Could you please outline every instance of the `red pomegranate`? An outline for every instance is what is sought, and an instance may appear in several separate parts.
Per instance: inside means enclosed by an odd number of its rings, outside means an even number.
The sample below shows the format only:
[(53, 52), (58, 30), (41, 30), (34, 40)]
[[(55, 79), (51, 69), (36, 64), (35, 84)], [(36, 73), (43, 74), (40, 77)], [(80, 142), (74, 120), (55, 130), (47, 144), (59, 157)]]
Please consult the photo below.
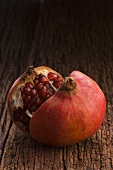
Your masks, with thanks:
[(8, 106), (9, 112), (14, 123), (24, 132), (32, 136), (32, 138), (41, 143), (53, 146), (64, 146), (73, 144), (85, 139), (91, 136), (96, 133), (100, 126), (104, 118), (106, 107), (106, 102), (105, 97), (102, 91), (96, 83), (96, 82), (84, 74), (78, 71), (74, 71), (67, 77), (64, 80), (61, 75), (55, 71), (47, 67), (43, 66), (35, 68), (31, 66), (15, 81), (8, 94)]

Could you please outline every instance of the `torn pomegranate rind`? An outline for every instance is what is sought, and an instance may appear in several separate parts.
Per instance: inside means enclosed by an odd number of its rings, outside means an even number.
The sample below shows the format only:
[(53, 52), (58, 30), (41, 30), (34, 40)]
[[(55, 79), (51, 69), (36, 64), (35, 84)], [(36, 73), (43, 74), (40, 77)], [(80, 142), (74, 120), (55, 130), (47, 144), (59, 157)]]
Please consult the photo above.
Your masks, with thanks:
[(52, 96), (53, 96), (62, 83), (63, 81), (63, 79), (61, 75), (55, 71), (47, 67), (43, 66), (35, 68), (32, 66), (30, 66), (14, 83), (11, 88), (8, 94), (8, 107), (10, 115), (13, 121), (16, 125), (18, 127), (24, 132), (27, 132), (25, 133), (29, 134), (29, 123), (33, 113), (48, 99)]

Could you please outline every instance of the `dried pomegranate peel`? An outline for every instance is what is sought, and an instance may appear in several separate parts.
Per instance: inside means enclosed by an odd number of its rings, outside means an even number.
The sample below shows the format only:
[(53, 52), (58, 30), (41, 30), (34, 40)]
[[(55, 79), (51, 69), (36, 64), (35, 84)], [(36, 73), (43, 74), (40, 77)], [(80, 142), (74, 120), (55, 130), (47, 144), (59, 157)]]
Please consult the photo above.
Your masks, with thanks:
[(11, 88), (8, 94), (8, 107), (10, 115), (13, 121), (19, 129), (30, 135), (34, 139), (38, 142), (53, 146), (64, 146), (73, 144), (85, 139), (91, 136), (96, 133), (103, 121), (106, 109), (106, 100), (104, 95), (102, 91), (95, 81), (89, 77), (82, 73), (78, 71), (74, 71), (68, 76), (64, 80), (60, 74), (50, 68), (43, 66), (35, 68), (31, 65), (14, 83)]

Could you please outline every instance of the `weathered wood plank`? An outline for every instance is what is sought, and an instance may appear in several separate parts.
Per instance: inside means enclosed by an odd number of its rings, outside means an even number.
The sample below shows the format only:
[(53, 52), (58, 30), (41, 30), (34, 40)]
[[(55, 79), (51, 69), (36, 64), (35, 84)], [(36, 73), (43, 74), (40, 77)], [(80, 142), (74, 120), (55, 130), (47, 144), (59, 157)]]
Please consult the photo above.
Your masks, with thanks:
[[(35, 0), (16, 1), (12, 0), (0, 1), (0, 68), (0, 90), (1, 94), (0, 99), (0, 138), (2, 139), (0, 143), (0, 149), (1, 169), (4, 170), (33, 170), (37, 169), (46, 170), (67, 170), (71, 170), (75, 169), (80, 170), (113, 170), (113, 91), (113, 68), (113, 30), (113, 12), (112, 14), (113, 6), (112, 1), (107, 2), (107, 6), (105, 1), (82, 1), (72, 0), (65, 2), (64, 0), (58, 1), (59, 0), (51, 1), (49, 0), (40, 2)], [(107, 110), (105, 120), (97, 133), (92, 137), (75, 145), (58, 148), (38, 144), (29, 137), (20, 132), (11, 121), (7, 111), (6, 101), (7, 93), (11, 85), (14, 81), (28, 66), (34, 64), (34, 66), (45, 65), (49, 66), (58, 71), (63, 75), (67, 76), (73, 69), (77, 69), (85, 73), (94, 79), (100, 86), (106, 95), (107, 103)]]

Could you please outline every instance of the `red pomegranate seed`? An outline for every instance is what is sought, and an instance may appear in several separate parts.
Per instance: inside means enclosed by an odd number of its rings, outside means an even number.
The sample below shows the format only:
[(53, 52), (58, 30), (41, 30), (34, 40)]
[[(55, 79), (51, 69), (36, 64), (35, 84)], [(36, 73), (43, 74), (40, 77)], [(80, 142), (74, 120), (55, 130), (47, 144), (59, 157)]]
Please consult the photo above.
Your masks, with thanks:
[(39, 78), (43, 77), (44, 76), (41, 72), (38, 76), (39, 76)]
[(22, 99), (24, 100), (26, 97), (26, 95), (25, 94), (21, 94)]
[(48, 78), (51, 82), (52, 81), (56, 79), (58, 75), (51, 72), (49, 72), (48, 74)]
[(30, 87), (28, 88), (32, 89), (35, 87), (29, 82), (27, 82), (25, 85), (25, 87)]
[(27, 110), (31, 111), (30, 110), (31, 105), (30, 101), (27, 105)]
[(30, 111), (33, 112), (37, 110), (37, 106), (33, 105), (35, 106), (30, 107)]
[(62, 81), (62, 78), (58, 76), (55, 80), (56, 82), (61, 81)]
[(48, 81), (48, 79), (47, 78), (43, 76), (44, 77), (41, 77), (39, 81), (40, 81), (40, 84), (41, 82), (44, 86)]
[(47, 92), (46, 88), (44, 88), (40, 91), (39, 95), (42, 100), (45, 100), (46, 98)]
[(46, 86), (42, 86), (44, 87), (41, 89), (46, 91), (47, 89), (47, 87)]
[(47, 89), (50, 88), (50, 84), (48, 82), (45, 86)]
[(19, 107), (15, 109), (14, 112), (13, 117), (15, 121), (19, 121), (21, 123), (25, 125), (29, 125), (28, 124), (30, 120), (30, 118), (25, 112), (25, 110), (20, 107)]
[(37, 93), (36, 89), (32, 89), (34, 90), (31, 90), (30, 95), (32, 98), (36, 97)]
[(47, 92), (47, 94), (52, 96), (54, 93), (52, 89), (48, 89)]
[(38, 74), (35, 78), (37, 81), (39, 79), (39, 75)]
[(23, 108), (26, 112), (26, 109), (27, 111), (28, 105), (24, 103)]
[(26, 95), (30, 95), (31, 89), (29, 87), (25, 87), (24, 90), (24, 94)]
[(63, 82), (59, 81), (57, 82), (53, 82), (53, 85), (57, 88), (59, 88), (62, 83)]
[(51, 96), (49, 93), (46, 97), (46, 100), (50, 98)]
[(30, 102), (31, 97), (30, 96), (26, 96), (23, 100), (24, 103), (26, 104)]
[(20, 89), (21, 93), (25, 92), (24, 91), (24, 87), (23, 85)]
[[(25, 88), (23, 85), (20, 90), (21, 92), (22, 99), (24, 104), (24, 114), (26, 110), (29, 110), (30, 114), (31, 113), (35, 111), (36, 111), (41, 104), (46, 100), (52, 96), (55, 92), (51, 85), (50, 85), (48, 81), (49, 81), (48, 78), (46, 78), (41, 72), (40, 74), (36, 76), (34, 80), (33, 79), (34, 87), (33, 84), (31, 82), (27, 82), (25, 85)], [(50, 75), (49, 73), (50, 79), (54, 80), (53, 79), (55, 80), (54, 84), (56, 82), (56, 78), (58, 78), (58, 75), (56, 74), (51, 73)], [(54, 76), (53, 77), (53, 78), (50, 77)], [(22, 116), (21, 119), (23, 119)], [(57, 82), (56, 84), (58, 84)]]
[(34, 85), (38, 84), (39, 82), (39, 80), (35, 79), (33, 81)]
[(43, 88), (43, 84), (42, 83), (38, 83), (35, 88), (37, 89), (35, 90), (39, 90), (38, 91), (42, 89)]
[(21, 116), (23, 113), (23, 109), (20, 107), (16, 108), (15, 108), (14, 112), (13, 117), (15, 121), (19, 121), (20, 114)]
[(43, 89), (41, 92), (41, 96), (42, 98), (47, 95), (47, 91)]
[(31, 98), (31, 100), (29, 104), (31, 106), (35, 105), (36, 101), (37, 101), (38, 95), (34, 98)]
[(40, 106), (42, 104), (42, 100), (39, 98), (37, 98), (36, 102), (36, 106)]

